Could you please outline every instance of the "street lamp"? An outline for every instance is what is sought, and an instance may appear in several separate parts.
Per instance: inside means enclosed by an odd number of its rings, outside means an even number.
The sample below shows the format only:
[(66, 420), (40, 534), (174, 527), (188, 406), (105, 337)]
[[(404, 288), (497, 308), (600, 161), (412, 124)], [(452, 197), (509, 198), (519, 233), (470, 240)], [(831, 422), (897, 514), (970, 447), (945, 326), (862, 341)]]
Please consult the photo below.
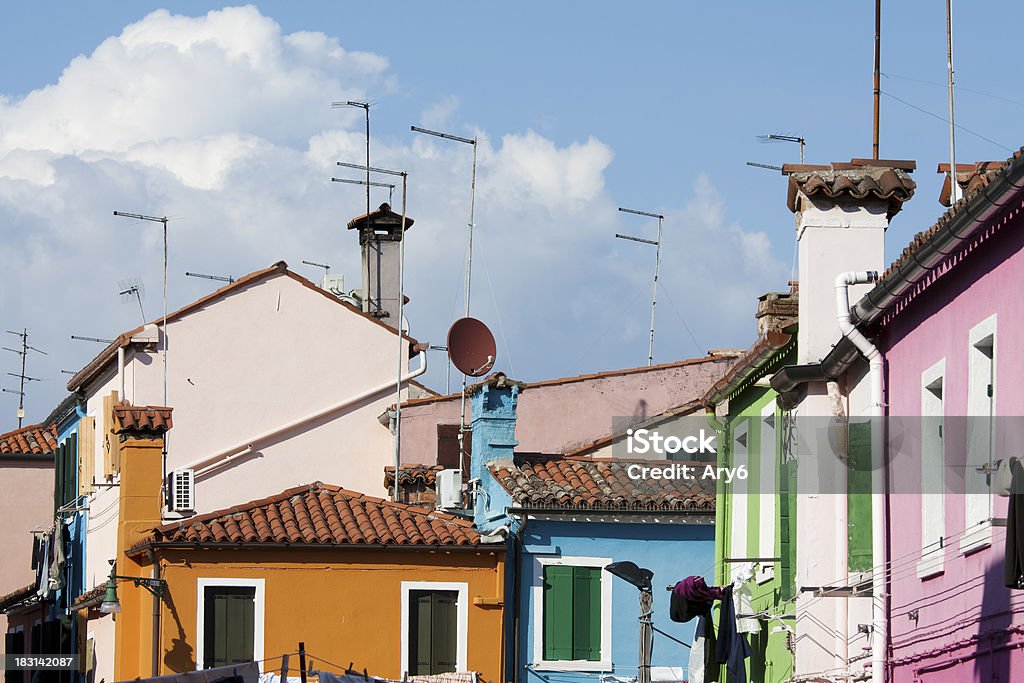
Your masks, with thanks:
[(603, 568), (607, 571), (624, 580), (640, 590), (640, 617), (638, 683), (651, 683), (651, 664), (653, 640), (653, 600), (652, 585), (653, 571), (641, 567), (630, 561), (613, 562)]
[(101, 613), (110, 614), (116, 614), (121, 612), (121, 606), (118, 598), (116, 582), (119, 580), (124, 581), (132, 581), (134, 585), (143, 587), (157, 598), (163, 598), (167, 591), (166, 581), (162, 579), (142, 577), (121, 576), (116, 574), (116, 564), (111, 560), (111, 570), (105, 585), (104, 599), (99, 608)]

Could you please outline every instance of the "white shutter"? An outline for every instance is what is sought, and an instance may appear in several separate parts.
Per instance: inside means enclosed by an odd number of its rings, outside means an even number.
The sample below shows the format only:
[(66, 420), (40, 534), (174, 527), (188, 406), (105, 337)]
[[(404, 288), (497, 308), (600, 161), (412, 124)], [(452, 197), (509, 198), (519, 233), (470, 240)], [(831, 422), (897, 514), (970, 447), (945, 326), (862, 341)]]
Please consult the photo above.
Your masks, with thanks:
[(171, 477), (171, 510), (178, 512), (185, 512), (194, 510), (194, 470), (190, 469), (173, 470)]

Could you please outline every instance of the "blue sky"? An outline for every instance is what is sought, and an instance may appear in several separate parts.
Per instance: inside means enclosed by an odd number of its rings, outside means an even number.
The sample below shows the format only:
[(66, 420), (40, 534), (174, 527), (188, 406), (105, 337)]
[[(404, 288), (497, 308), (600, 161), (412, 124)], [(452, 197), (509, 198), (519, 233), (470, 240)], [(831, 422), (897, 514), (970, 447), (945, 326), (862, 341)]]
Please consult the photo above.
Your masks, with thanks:
[[(477, 219), (480, 241), (473, 310), (499, 334), (500, 366), (526, 380), (644, 364), (652, 255), (642, 246), (613, 240), (616, 230), (653, 236), (654, 224), (615, 212), (620, 204), (667, 214), (656, 362), (699, 355), (708, 348), (746, 347), (754, 340), (753, 297), (786, 286), (792, 262), (792, 216), (785, 207), (785, 178), (743, 164), (796, 162), (796, 145), (758, 143), (768, 131), (804, 135), (809, 163), (870, 156), (873, 3), (664, 2), (508, 3), (264, 3), (211, 20), (205, 15), (221, 5), (175, 2), (172, 14), (193, 19), (177, 23), (151, 2), (27, 3), (8, 6), (0, 34), (0, 241), (11, 265), (0, 295), (0, 322), (6, 330), (26, 326), (49, 356), (35, 358), (29, 372), (47, 380), (29, 387), (28, 421), (39, 420), (61, 397), (62, 369), (79, 369), (99, 348), (67, 339), (70, 334), (110, 337), (137, 324), (137, 311), (118, 302), (117, 279), (140, 276), (147, 284), (149, 318), (159, 311), (159, 245), (150, 234), (130, 237), (109, 217), (112, 209), (180, 216), (172, 235), (171, 308), (205, 294), (210, 284), (181, 276), (185, 269), (241, 275), (284, 257), (298, 272), (315, 277), (301, 259), (328, 260), (356, 284), (356, 244), (341, 226), (361, 209), (360, 190), (327, 183), (329, 159), (358, 155), (358, 115), (329, 109), (331, 99), (371, 98), (376, 161), (411, 169), (410, 212), (418, 222), (409, 244), (412, 334), (439, 344), (459, 307), (469, 150), (414, 137), (410, 123), (484, 138)], [(884, 3), (881, 155), (918, 161), (918, 195), (895, 220), (886, 238), (889, 259), (939, 216), (937, 164), (948, 156), (947, 124), (893, 97), (945, 118), (945, 19), (942, 2)], [(1024, 16), (1020, 3), (990, 2), (956, 6), (957, 123), (992, 141), (958, 130), (958, 161), (1003, 159), (1024, 142), (1016, 66), (1006, 53)], [(14, 426), (15, 396), (0, 394), (0, 430)], [(443, 390), (444, 363), (435, 355), (428, 380)], [(242, 49), (253, 63), (239, 71), (230, 54)], [(190, 31), (207, 36), (193, 45), (182, 36)], [(15, 370), (11, 353), (0, 369)], [(159, 49), (169, 39), (178, 51)]]

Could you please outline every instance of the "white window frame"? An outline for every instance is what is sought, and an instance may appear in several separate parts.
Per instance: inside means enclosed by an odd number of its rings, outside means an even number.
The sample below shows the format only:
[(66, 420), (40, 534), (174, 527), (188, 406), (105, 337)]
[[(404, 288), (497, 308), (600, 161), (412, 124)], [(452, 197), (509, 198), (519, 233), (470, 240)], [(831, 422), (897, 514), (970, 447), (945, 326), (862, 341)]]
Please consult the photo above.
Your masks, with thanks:
[(468, 635), (468, 582), (416, 582), (402, 581), (401, 586), (401, 606), (400, 661), (399, 670), (403, 680), (408, 676), (409, 648), (410, 644), (409, 633), (410, 614), (409, 603), (410, 591), (452, 591), (457, 592), (457, 634), (456, 673), (467, 672)]
[[(945, 436), (931, 430), (939, 424), (944, 426), (946, 381), (945, 357), (921, 373), (920, 392), (921, 410), (920, 449), (919, 460), (922, 488), (920, 498), (921, 530), (921, 555), (916, 567), (917, 577), (923, 580), (944, 573), (944, 564), (946, 527), (945, 484)], [(926, 446), (933, 446), (938, 449), (938, 456), (926, 454)], [(934, 393), (937, 385), (941, 395)]]
[(219, 578), (198, 578), (197, 583), (197, 599), (196, 606), (197, 639), (195, 651), (197, 671), (205, 668), (205, 589), (209, 587), (255, 587), (254, 614), (254, 633), (253, 658), (258, 662), (261, 672), (264, 653), (265, 579)]
[[(612, 670), (611, 652), (612, 642), (612, 575), (602, 569), (613, 562), (613, 558), (571, 556), (561, 557), (547, 556), (534, 558), (533, 585), (533, 656), (532, 669), (536, 671), (552, 671), (603, 672)], [(581, 660), (563, 660), (549, 661), (543, 659), (544, 629), (544, 569), (548, 566), (574, 566), (599, 568), (601, 580), (601, 648), (599, 661)]]
[[(775, 400), (771, 400), (761, 409), (759, 425), (760, 432), (759, 439), (759, 535), (758, 556), (763, 557), (775, 557), (776, 513), (777, 432), (775, 427), (768, 424), (769, 418), (775, 418), (774, 425), (778, 423)], [(772, 580), (774, 576), (774, 562), (760, 562), (755, 577), (759, 584)]]
[[(730, 508), (729, 533), (730, 537), (729, 550), (730, 557), (736, 559), (749, 557), (748, 544), (749, 506), (747, 497), (749, 493), (748, 479), (736, 477), (730, 485), (731, 489), (728, 496)], [(731, 446), (731, 466), (735, 472), (742, 466), (749, 472), (750, 419), (742, 416), (732, 433)], [(743, 562), (733, 562), (730, 566), (730, 581), (735, 581), (743, 569)], [(739, 439), (744, 436), (748, 437), (746, 445), (741, 444)]]
[[(976, 471), (976, 467), (989, 461), (988, 444), (976, 444), (972, 435), (975, 419), (983, 416), (979, 412), (983, 403), (986, 417), (990, 406), (994, 417), (996, 410), (998, 389), (997, 374), (997, 316), (993, 314), (969, 330), (968, 338), (968, 382), (967, 411), (968, 418), (967, 453), (964, 476), (966, 484), (984, 482), (984, 475)], [(992, 498), (990, 490), (979, 493), (964, 491), (965, 532), (960, 541), (960, 551), (964, 554), (992, 545)], [(991, 356), (989, 377), (977, 377), (976, 360), (980, 345), (991, 337)], [(979, 394), (979, 382), (985, 389), (991, 379), (994, 393), (991, 398)], [(996, 424), (994, 419), (990, 437), (994, 445)], [(983, 453), (978, 451), (981, 446), (985, 449)]]

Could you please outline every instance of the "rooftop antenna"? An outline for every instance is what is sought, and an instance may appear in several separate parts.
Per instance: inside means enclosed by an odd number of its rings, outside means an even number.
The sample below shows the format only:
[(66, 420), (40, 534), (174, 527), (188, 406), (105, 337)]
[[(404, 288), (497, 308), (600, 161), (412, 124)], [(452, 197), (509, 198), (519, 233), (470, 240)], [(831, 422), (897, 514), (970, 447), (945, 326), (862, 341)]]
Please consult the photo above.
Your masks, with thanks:
[(328, 264), (321, 263), (305, 260), (301, 263), (311, 266), (325, 269), (325, 278), (329, 273), (330, 265)]
[(191, 272), (186, 271), (185, 274), (186, 276), (205, 279), (230, 283), (234, 283), (235, 279), (231, 276), (223, 276)]
[(955, 157), (954, 93), (953, 43), (952, 32), (952, 0), (946, 0), (947, 38), (948, 94), (950, 165), (950, 183), (951, 191), (950, 200), (952, 206), (962, 197), (962, 192), (958, 182)]
[[(163, 253), (162, 284), (163, 311), (161, 325), (161, 348), (163, 379), (163, 406), (168, 406), (168, 384), (167, 353), (168, 341), (166, 325), (167, 321), (167, 284), (168, 262), (167, 229), (168, 217), (164, 216), (159, 217), (134, 213), (122, 212), (115, 210), (112, 215), (136, 220), (157, 223), (162, 225)], [(167, 448), (168, 438), (165, 433), (162, 448), (162, 471), (163, 481), (167, 483)]]
[(881, 0), (875, 0), (875, 27), (874, 50), (873, 93), (873, 131), (872, 158), (876, 160), (879, 159), (879, 138), (880, 96), (880, 43), (881, 21)]
[(93, 337), (72, 335), (69, 337), (73, 340), (78, 340), (94, 342), (108, 344), (113, 343), (114, 340), (110, 339), (99, 338)]
[(781, 172), (783, 170), (781, 166), (767, 164), (755, 162), (747, 161), (746, 164), (748, 166), (766, 169), (777, 171)]
[[(405, 242), (407, 199), (407, 183), (408, 173), (404, 171), (399, 171), (355, 164), (339, 161), (336, 165), (348, 168), (367, 171), (367, 183), (369, 183), (369, 173), (372, 172), (401, 177), (402, 186), (401, 233), (402, 238), (399, 242), (399, 254), (398, 277), (399, 282), (398, 305), (398, 332), (397, 336), (398, 342), (395, 412), (394, 464), (395, 470), (393, 493), (393, 501), (398, 502), (399, 496), (400, 450), (401, 424), (401, 393), (403, 369), (404, 339), (402, 324), (404, 317), (404, 276)], [(367, 221), (370, 215), (367, 211)]]
[[(466, 274), (464, 298), (464, 318), (470, 318), (473, 243), (475, 200), (475, 190), (478, 142), (475, 136), (471, 139), (443, 132), (436, 131), (415, 126), (411, 126), (412, 131), (429, 135), (452, 141), (471, 145), (473, 150), (467, 238), (466, 261)], [(466, 401), (467, 375), (463, 372), (461, 395), (460, 424), (459, 437), (460, 458), (465, 454), (464, 445), (466, 433), (472, 430), (466, 421)]]
[(147, 322), (146, 316), (143, 308), (142, 301), (145, 296), (145, 288), (143, 282), (138, 278), (131, 278), (118, 281), (119, 294), (122, 299), (122, 303), (129, 303), (134, 300), (138, 302), (143, 325)]
[[(331, 103), (332, 108), (347, 107), (354, 107), (363, 109), (365, 114), (365, 162), (366, 176), (363, 182), (366, 188), (366, 214), (368, 217), (371, 211), (370, 189), (372, 185), (370, 178), (370, 122), (369, 111), (371, 104), (367, 102), (349, 100), (347, 101), (337, 101)], [(398, 473), (396, 469), (396, 480), (397, 482)], [(335, 181), (338, 182), (351, 182), (349, 181)]]
[(621, 212), (650, 217), (658, 219), (658, 227), (657, 240), (653, 240), (615, 233), (616, 238), (643, 243), (656, 246), (656, 259), (653, 283), (649, 345), (648, 366), (653, 365), (653, 356), (655, 332), (655, 317), (658, 281), (660, 268), (660, 252), (662, 240), (662, 232), (664, 216), (660, 214), (621, 207), (617, 210)]
[(768, 133), (770, 134), (757, 136), (762, 143), (785, 142), (790, 142), (799, 144), (800, 154), (800, 164), (804, 164), (805, 138), (801, 136), (780, 134), (774, 133)]
[(24, 409), (25, 382), (42, 381), (41, 378), (36, 378), (26, 374), (26, 361), (29, 350), (45, 355), (49, 355), (45, 352), (28, 344), (28, 332), (26, 327), (21, 332), (8, 330), (7, 332), (18, 337), (21, 341), (20, 349), (1, 347), (20, 356), (20, 373), (7, 372), (8, 375), (19, 378), (19, 390), (15, 391), (4, 388), (3, 392), (19, 394), (19, 404), (17, 412), (18, 428), (22, 427), (25, 414)]

